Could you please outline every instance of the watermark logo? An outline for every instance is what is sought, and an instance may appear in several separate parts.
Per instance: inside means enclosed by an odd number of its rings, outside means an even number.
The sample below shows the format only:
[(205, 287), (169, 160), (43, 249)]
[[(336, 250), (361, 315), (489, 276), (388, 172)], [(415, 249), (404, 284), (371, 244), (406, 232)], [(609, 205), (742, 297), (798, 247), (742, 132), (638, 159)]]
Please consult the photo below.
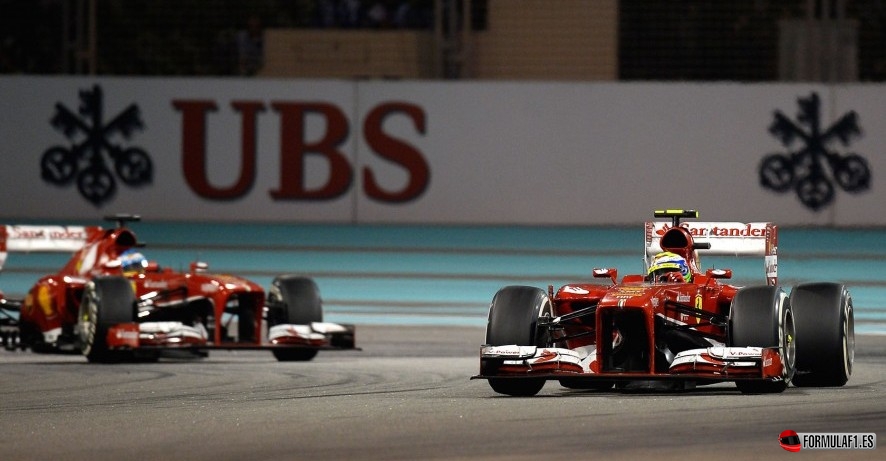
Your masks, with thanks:
[(780, 434), (778, 439), (780, 445), (785, 451), (796, 452), (803, 450), (872, 450), (876, 448), (876, 433), (798, 433), (792, 430), (785, 430)]
[[(842, 155), (829, 147), (835, 141), (839, 141), (844, 147), (849, 145), (853, 139), (862, 136), (857, 114), (853, 111), (846, 113), (830, 126), (822, 127), (819, 95), (813, 92), (809, 98), (798, 98), (799, 109), (795, 122), (778, 110), (774, 114), (774, 121), (768, 131), (789, 150), (785, 153), (772, 153), (764, 157), (759, 168), (759, 179), (763, 187), (779, 193), (794, 190), (802, 204), (813, 211), (819, 211), (833, 202), (835, 195), (835, 184), (848, 193), (858, 193), (869, 189), (871, 184), (871, 172), (867, 161), (855, 152)], [(791, 150), (796, 141), (800, 146), (795, 150)]]
[[(75, 181), (79, 194), (97, 207), (112, 199), (116, 192), (118, 179), (130, 187), (142, 186), (151, 183), (153, 175), (152, 161), (145, 151), (137, 147), (124, 148), (112, 141), (118, 135), (128, 140), (134, 131), (143, 129), (139, 108), (133, 103), (108, 122), (104, 120), (104, 103), (102, 89), (96, 84), (92, 89), (79, 91), (80, 105), (76, 113), (59, 102), (55, 105), (56, 111), (50, 123), (71, 141), (71, 147), (53, 146), (44, 152), (41, 159), (41, 176), (44, 181), (59, 186), (66, 186)], [(107, 164), (105, 154), (112, 164), (116, 178)]]
[(779, 442), (782, 448), (788, 451), (792, 452), (796, 452), (800, 451), (801, 447), (800, 439), (798, 435), (795, 431), (791, 430), (786, 430), (781, 433), (779, 437)]

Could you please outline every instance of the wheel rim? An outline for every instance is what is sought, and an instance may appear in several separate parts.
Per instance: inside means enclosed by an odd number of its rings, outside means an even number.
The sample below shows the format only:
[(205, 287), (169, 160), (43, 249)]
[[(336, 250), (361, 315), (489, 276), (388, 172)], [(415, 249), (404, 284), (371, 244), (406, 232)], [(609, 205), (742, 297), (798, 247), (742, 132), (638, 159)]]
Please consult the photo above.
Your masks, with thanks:
[(90, 290), (81, 305), (80, 310), (80, 335), (83, 353), (87, 355), (91, 352), (95, 339), (97, 326), (96, 317), (97, 319), (97, 304), (94, 299), (94, 293)]
[[(538, 323), (536, 320), (536, 345), (539, 347), (547, 347), (551, 340), (549, 330), (545, 328), (544, 333), (538, 327)], [(544, 316), (553, 317), (553, 308), (551, 300), (546, 295), (544, 303), (539, 310), (539, 318)]]
[(851, 375), (854, 358), (855, 343), (854, 330), (854, 322), (853, 309), (851, 300), (847, 299), (844, 311), (844, 316), (842, 324), (843, 332), (843, 342), (844, 371), (847, 378)]
[(790, 370), (794, 369), (796, 356), (796, 348), (793, 316), (791, 310), (787, 309), (785, 316), (784, 327), (782, 338), (785, 361), (784, 365), (785, 369), (785, 376), (788, 377), (791, 375)]

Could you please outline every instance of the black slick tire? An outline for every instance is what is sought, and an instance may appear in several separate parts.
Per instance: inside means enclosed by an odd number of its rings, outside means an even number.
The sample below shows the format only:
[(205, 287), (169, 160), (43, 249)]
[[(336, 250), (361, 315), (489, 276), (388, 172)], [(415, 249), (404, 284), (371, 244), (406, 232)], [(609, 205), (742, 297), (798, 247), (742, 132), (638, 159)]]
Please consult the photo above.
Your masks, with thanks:
[(851, 375), (854, 360), (855, 342), (853, 305), (851, 297), (844, 284), (821, 282), (797, 285), (792, 291), (790, 299), (794, 310), (797, 339), (797, 373), (792, 383), (799, 387), (837, 387), (845, 385)]
[[(284, 308), (278, 324), (287, 324), (308, 325), (314, 322), (323, 322), (322, 301), (317, 284), (311, 279), (306, 277), (290, 275), (283, 275), (275, 278), (269, 291), (268, 296), (269, 303), (282, 304)], [(273, 354), (278, 361), (311, 361), (317, 354), (318, 350), (309, 348), (282, 348), (273, 350)]]
[(110, 363), (120, 361), (131, 355), (131, 351), (123, 351), (111, 350), (107, 343), (107, 335), (110, 327), (122, 323), (135, 322), (135, 295), (130, 281), (124, 277), (110, 276), (101, 276), (93, 279), (87, 283), (79, 309), (79, 339), (81, 351), (89, 362), (102, 363)]
[[(539, 317), (552, 314), (552, 305), (547, 293), (538, 288), (526, 286), (508, 286), (499, 290), (494, 297), (490, 307), (486, 335), (486, 344), (495, 346), (504, 345), (537, 346), (542, 347), (546, 345), (546, 336), (539, 331)], [(544, 387), (545, 380), (541, 378), (490, 378), (487, 382), (496, 393), (512, 396), (534, 396)]]
[(795, 321), (790, 302), (781, 288), (774, 286), (752, 286), (740, 289), (733, 298), (729, 319), (728, 345), (734, 347), (773, 347), (778, 348), (783, 359), (783, 369), (782, 380), (776, 381), (738, 380), (735, 384), (741, 392), (747, 394), (780, 393), (787, 388), (793, 378), (796, 367)]

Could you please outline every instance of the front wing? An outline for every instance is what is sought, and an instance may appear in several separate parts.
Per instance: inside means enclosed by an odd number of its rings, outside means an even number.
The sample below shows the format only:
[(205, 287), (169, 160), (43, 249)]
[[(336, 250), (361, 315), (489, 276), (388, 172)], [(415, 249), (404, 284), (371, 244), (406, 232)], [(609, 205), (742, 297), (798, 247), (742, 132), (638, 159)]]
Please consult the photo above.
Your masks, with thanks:
[(568, 349), (551, 347), (519, 346), (481, 346), (481, 372), (471, 379), (530, 378), (582, 380), (628, 381), (643, 380), (677, 380), (711, 382), (750, 380), (782, 381), (783, 360), (777, 348), (745, 347), (725, 347), (721, 346), (687, 350), (677, 354), (666, 372), (623, 372), (601, 371), (593, 348)]
[(355, 326), (325, 322), (316, 322), (306, 325), (283, 324), (271, 327), (268, 331), (267, 340), (260, 343), (252, 342), (228, 342), (217, 344), (210, 341), (207, 331), (201, 326), (194, 327), (178, 322), (154, 322), (136, 323), (120, 323), (108, 329), (106, 341), (109, 349), (118, 350), (153, 349), (193, 349), (198, 350), (221, 349), (273, 349), (293, 348), (327, 350), (359, 349), (355, 347)]

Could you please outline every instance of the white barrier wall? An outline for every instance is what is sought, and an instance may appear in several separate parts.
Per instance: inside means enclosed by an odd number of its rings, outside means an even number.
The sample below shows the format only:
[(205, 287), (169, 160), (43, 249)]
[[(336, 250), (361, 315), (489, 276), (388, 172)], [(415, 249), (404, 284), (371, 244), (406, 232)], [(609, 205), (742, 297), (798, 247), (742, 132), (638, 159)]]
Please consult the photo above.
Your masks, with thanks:
[[(201, 79), (0, 76), (0, 189), (3, 220), (92, 219), (118, 212), (137, 213), (150, 220), (233, 220), (302, 222), (575, 225), (635, 224), (647, 219), (655, 207), (697, 208), (705, 220), (772, 221), (782, 225), (886, 226), (883, 204), (886, 199), (886, 85), (589, 83), (554, 83)], [(810, 146), (824, 148), (848, 169), (839, 178), (832, 175), (839, 165), (816, 157), (819, 179), (810, 189), (833, 187), (833, 199), (814, 211), (802, 203), (794, 189), (779, 193), (760, 186), (760, 165), (766, 154), (797, 154)], [(769, 131), (778, 111), (795, 131), (793, 142), (786, 145)], [(819, 117), (801, 116), (801, 100), (808, 105), (815, 97), (820, 101)], [(783, 164), (799, 178), (809, 176), (811, 163)], [(845, 163), (851, 153), (866, 162), (868, 178), (859, 172), (860, 163)], [(853, 115), (858, 134), (845, 123)]]

